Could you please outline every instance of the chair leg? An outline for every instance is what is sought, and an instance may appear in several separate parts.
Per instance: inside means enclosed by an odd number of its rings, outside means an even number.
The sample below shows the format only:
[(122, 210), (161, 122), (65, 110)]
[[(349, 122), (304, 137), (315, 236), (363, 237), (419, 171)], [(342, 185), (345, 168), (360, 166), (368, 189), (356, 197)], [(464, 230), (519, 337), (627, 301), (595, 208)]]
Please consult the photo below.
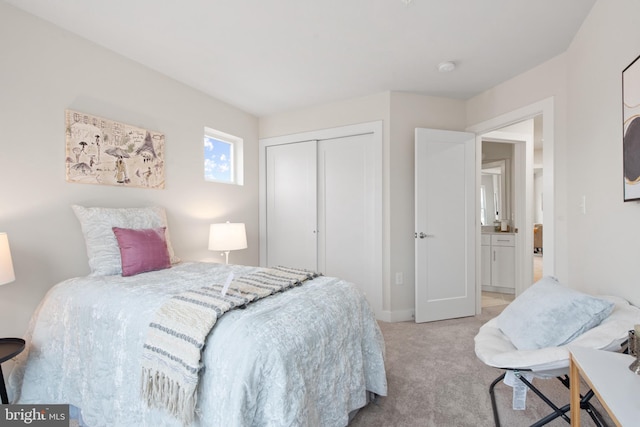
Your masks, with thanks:
[(489, 392), (491, 400), (494, 419), (495, 425), (496, 427), (500, 427), (499, 417), (497, 409), (497, 406), (495, 398), (495, 394), (494, 389), (497, 384), (505, 378), (506, 372), (504, 372), (497, 378), (492, 382), (489, 388)]
[[(558, 407), (530, 382), (520, 375), (517, 375), (519, 379), (554, 411), (530, 426), (531, 427), (542, 427), (555, 419), (560, 417), (570, 424), (570, 418), (566, 415), (570, 410), (570, 404)], [(608, 425), (594, 406), (590, 403), (590, 399), (594, 396), (594, 392), (590, 390), (583, 397), (581, 394), (580, 408), (585, 410), (593, 420), (596, 426), (601, 427), (608, 427)], [(489, 390), (494, 418), (496, 427), (500, 427), (499, 417), (497, 407), (495, 392), (495, 386), (505, 378), (506, 372), (504, 372), (490, 384)], [(569, 381), (568, 376), (563, 377), (557, 377), (566, 388), (569, 389)]]
[[(590, 402), (591, 398), (596, 394), (590, 389), (584, 396), (580, 393), (580, 408), (586, 411), (587, 413), (592, 419), (597, 427), (608, 427), (608, 425), (600, 413)], [(570, 391), (570, 381), (568, 375), (563, 376), (565, 377), (557, 377), (558, 380)]]
[(608, 427), (608, 424), (604, 420), (602, 416), (598, 410), (590, 403), (590, 399), (594, 396), (593, 390), (589, 390), (585, 396), (581, 398), (580, 404), (580, 408), (585, 410), (594, 422), (597, 427)]
[(518, 378), (541, 399), (550, 407), (552, 408), (554, 412), (548, 415), (532, 425), (531, 427), (539, 427), (545, 425), (551, 421), (561, 416), (566, 422), (570, 424), (570, 418), (566, 414), (570, 409), (569, 403), (561, 408), (558, 407), (541, 392), (530, 382), (520, 375), (518, 375)]

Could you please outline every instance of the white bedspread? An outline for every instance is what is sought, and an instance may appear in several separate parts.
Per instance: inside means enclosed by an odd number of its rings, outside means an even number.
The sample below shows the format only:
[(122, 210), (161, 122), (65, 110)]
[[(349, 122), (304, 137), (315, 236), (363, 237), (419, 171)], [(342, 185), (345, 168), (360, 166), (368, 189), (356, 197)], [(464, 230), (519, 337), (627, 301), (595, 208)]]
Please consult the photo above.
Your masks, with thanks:
[[(299, 287), (227, 313), (218, 322), (209, 337), (203, 355), (205, 367), (199, 384), (196, 426), (345, 426), (348, 422), (348, 413), (366, 404), (366, 390), (385, 396), (387, 389), (384, 361), (384, 343), (379, 328), (365, 299), (354, 286), (336, 278), (320, 277)], [(168, 297), (185, 290), (224, 282), (230, 269), (238, 276), (255, 271), (252, 267), (197, 263), (184, 263), (167, 270), (128, 277), (113, 276), (76, 278), (62, 282), (51, 289), (35, 313), (26, 337), (28, 348), (19, 357), (9, 379), (9, 393), (14, 403), (69, 403), (81, 408), (87, 426), (168, 426), (179, 425), (177, 420), (160, 410), (150, 409), (142, 401), (140, 391), (140, 358), (148, 324), (156, 310)]]

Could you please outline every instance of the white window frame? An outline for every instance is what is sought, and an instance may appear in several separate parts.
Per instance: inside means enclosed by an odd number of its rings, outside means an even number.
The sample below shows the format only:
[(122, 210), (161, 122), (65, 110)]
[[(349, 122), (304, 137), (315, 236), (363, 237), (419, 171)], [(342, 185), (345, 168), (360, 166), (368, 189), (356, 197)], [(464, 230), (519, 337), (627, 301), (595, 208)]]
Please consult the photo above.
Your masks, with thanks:
[(223, 183), (228, 184), (243, 185), (243, 139), (239, 137), (211, 128), (205, 126), (204, 130), (203, 143), (203, 156), (204, 154), (204, 145), (206, 136), (229, 144), (231, 145), (231, 175), (230, 180), (221, 180), (208, 177), (204, 174), (205, 181), (210, 182)]

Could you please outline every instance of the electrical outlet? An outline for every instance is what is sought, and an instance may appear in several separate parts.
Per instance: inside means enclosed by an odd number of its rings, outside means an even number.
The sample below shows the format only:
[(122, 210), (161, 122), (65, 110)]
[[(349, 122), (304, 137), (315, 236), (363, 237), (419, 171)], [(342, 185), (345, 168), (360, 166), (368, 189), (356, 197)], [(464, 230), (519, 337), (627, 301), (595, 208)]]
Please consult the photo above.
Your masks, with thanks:
[(395, 284), (397, 285), (401, 285), (404, 283), (403, 278), (403, 273), (401, 272), (396, 272), (395, 277)]

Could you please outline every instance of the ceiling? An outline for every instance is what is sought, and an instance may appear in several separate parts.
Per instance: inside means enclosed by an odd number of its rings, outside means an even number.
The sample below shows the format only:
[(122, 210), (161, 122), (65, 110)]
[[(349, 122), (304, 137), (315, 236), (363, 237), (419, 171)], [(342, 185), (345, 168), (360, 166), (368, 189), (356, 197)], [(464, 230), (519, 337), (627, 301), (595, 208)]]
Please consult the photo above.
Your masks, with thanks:
[[(319, 104), (386, 91), (401, 91), (466, 100), (565, 51), (596, 0), (222, 0), (3, 0), (13, 5), (256, 116), (263, 116)], [(437, 68), (442, 61), (454, 61), (457, 67), (453, 72), (440, 73)]]

